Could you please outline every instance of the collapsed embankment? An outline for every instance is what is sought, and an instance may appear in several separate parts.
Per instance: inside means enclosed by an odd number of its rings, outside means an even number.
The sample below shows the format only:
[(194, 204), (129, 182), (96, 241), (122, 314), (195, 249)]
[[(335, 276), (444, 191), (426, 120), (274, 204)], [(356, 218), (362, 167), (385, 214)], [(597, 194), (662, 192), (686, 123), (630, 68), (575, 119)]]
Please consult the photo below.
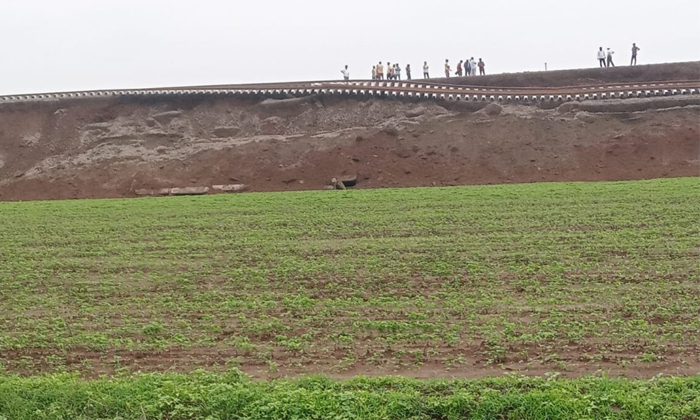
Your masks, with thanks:
[(74, 99), (0, 105), (0, 200), (15, 200), (134, 196), (137, 190), (227, 184), (246, 184), (250, 191), (321, 189), (334, 177), (357, 175), (359, 188), (558, 181), (623, 180), (664, 177), (697, 176), (700, 172), (700, 98), (696, 96), (600, 101), (535, 106), (490, 104), (480, 103), (412, 102), (384, 99), (365, 100), (318, 97), (279, 100), (194, 97), (171, 97)]

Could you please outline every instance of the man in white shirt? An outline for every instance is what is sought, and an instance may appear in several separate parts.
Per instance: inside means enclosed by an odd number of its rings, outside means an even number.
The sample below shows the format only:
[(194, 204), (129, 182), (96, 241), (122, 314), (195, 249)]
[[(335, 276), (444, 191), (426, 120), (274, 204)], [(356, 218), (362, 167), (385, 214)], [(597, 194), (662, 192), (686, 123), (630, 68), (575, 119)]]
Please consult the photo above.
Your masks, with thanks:
[(343, 75), (345, 81), (349, 81), (350, 74), (348, 69), (348, 65), (345, 65), (345, 68), (341, 70), (341, 72)]
[(599, 51), (597, 53), (597, 57), (601, 68), (606, 67), (606, 63), (605, 58), (606, 60), (606, 55), (604, 51), (603, 52), (603, 47), (600, 47)]
[(475, 57), (471, 57), (470, 61), (471, 73), (472, 76), (476, 76), (477, 67), (477, 63), (474, 58)]
[(613, 60), (613, 56), (614, 52), (610, 50), (609, 46), (607, 49), (607, 67), (615, 67)]
[(424, 62), (423, 71), (424, 79), (426, 79), (430, 78), (429, 73), (429, 67), (426, 60), (426, 62)]

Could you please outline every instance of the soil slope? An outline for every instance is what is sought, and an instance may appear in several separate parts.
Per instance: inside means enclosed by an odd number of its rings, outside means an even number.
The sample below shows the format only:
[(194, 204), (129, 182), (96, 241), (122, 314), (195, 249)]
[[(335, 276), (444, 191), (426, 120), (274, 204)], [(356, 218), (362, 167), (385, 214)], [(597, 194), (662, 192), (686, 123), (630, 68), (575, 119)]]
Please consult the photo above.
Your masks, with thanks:
[[(509, 73), (466, 78), (467, 77), (455, 77), (439, 80), (452, 84), (476, 84), (482, 86), (524, 87), (555, 87), (621, 83), (635, 83), (669, 81), (694, 80), (700, 79), (700, 62), (692, 62), (665, 64), (661, 65), (647, 65), (614, 67), (602, 69), (598, 68), (536, 72)], [(456, 68), (456, 62), (452, 66)]]
[[(280, 100), (193, 97), (81, 99), (0, 105), (0, 200), (22, 200), (134, 196), (137, 189), (244, 183), (251, 192), (324, 188), (334, 176), (358, 175), (357, 188), (395, 187), (552, 181), (624, 180), (665, 177), (696, 176), (700, 173), (700, 100), (697, 96), (634, 100), (569, 103), (549, 110), (537, 106), (424, 102), (418, 103), (386, 99), (364, 100), (320, 97)], [(601, 79), (617, 69), (578, 71), (598, 73)], [(509, 75), (503, 75), (500, 84), (507, 85)], [(665, 74), (663, 65), (653, 75)], [(699, 63), (690, 63), (688, 69), (698, 68)]]

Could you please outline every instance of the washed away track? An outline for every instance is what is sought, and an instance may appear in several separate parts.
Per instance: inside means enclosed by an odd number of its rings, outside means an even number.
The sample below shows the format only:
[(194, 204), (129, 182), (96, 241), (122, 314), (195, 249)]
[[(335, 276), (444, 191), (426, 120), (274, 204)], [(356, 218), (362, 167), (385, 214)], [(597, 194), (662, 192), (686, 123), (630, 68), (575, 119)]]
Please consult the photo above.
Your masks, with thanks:
[(202, 96), (224, 96), (282, 98), (297, 97), (313, 95), (325, 95), (355, 97), (393, 97), (411, 99), (434, 99), (452, 101), (491, 102), (517, 102), (574, 101), (606, 99), (621, 99), (677, 95), (700, 94), (700, 79), (687, 81), (655, 82), (620, 84), (601, 84), (586, 86), (543, 88), (480, 87), (413, 81), (352, 81), (348, 82), (324, 81), (267, 84), (185, 87), (123, 90), (99, 90), (0, 96), (0, 103), (31, 102), (39, 101), (98, 97), (181, 96), (185, 95)]

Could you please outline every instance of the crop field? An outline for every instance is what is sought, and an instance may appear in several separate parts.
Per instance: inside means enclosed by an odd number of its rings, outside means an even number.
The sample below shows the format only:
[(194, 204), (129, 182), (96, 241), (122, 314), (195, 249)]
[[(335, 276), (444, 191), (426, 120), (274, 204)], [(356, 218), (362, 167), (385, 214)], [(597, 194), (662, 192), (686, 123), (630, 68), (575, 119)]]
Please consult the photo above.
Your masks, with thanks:
[(575, 378), (603, 372), (613, 377), (651, 378), (657, 375), (695, 375), (700, 372), (699, 263), (700, 182), (697, 177), (636, 182), (545, 184), (413, 189), (263, 193), (180, 198), (0, 203), (0, 373), (28, 375), (74, 372), (84, 379), (148, 372), (186, 373), (199, 368), (219, 373), (235, 368), (260, 379), (323, 373), (337, 379), (358, 375), (401, 375), (418, 378), (478, 378), (512, 373), (534, 375), (556, 372), (563, 378)]
[(225, 373), (198, 371), (188, 374), (145, 374), (88, 381), (66, 374), (26, 378), (0, 377), (0, 420), (151, 420), (245, 420), (466, 420), (522, 419), (543, 420), (638, 420), (696, 420), (700, 418), (700, 377), (655, 378), (650, 380), (635, 380), (592, 377), (564, 380), (553, 377), (523, 377), (512, 374), (505, 377), (474, 380), (420, 380), (404, 378), (374, 378), (358, 377), (344, 382), (315, 377), (292, 380), (251, 381), (234, 368)]

